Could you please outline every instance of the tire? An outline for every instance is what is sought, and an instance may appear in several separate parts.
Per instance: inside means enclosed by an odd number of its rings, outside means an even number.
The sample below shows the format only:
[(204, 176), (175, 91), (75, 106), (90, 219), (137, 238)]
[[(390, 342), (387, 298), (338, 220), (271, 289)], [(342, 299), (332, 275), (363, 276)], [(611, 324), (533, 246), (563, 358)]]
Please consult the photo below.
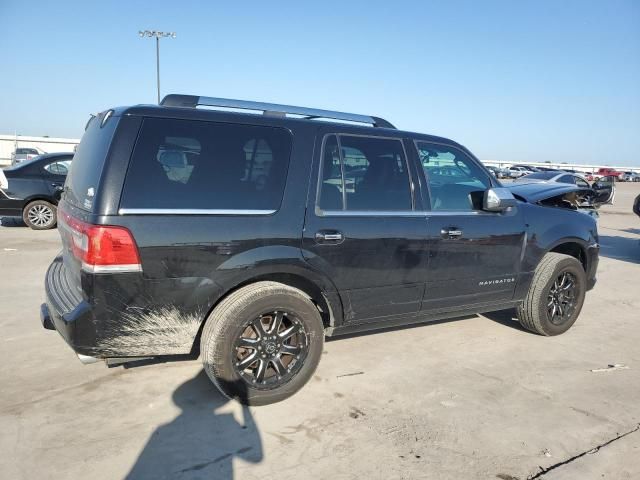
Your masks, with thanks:
[[(567, 331), (575, 322), (580, 313), (585, 297), (587, 282), (586, 275), (582, 265), (577, 259), (568, 255), (557, 253), (547, 253), (542, 259), (535, 271), (531, 285), (524, 301), (517, 309), (517, 316), (522, 326), (526, 329), (541, 335), (550, 336), (558, 335)], [(568, 279), (574, 283), (572, 308), (565, 304), (562, 308), (554, 309), (553, 305), (558, 303), (563, 304), (562, 298), (567, 299), (568, 291), (564, 288), (555, 288), (560, 285), (561, 279)], [(562, 318), (558, 318), (557, 310), (561, 310), (565, 314)], [(552, 318), (551, 310), (556, 313)]]
[[(206, 322), (201, 337), (201, 356), (206, 373), (223, 395), (247, 405), (257, 406), (275, 403), (291, 396), (304, 386), (314, 373), (321, 357), (324, 340), (324, 332), (322, 320), (318, 310), (305, 293), (295, 288), (277, 282), (261, 281), (241, 288), (228, 296), (213, 310)], [(297, 333), (285, 338), (292, 327)], [(248, 341), (256, 345), (244, 348)], [(260, 377), (261, 365), (266, 365)], [(276, 326), (278, 315), (281, 322)], [(253, 358), (254, 362), (244, 365)], [(270, 322), (265, 328), (264, 321)]]
[(23, 210), (23, 222), (29, 227), (34, 230), (45, 230), (55, 228), (57, 223), (57, 209), (55, 205), (43, 200), (37, 200), (29, 203)]

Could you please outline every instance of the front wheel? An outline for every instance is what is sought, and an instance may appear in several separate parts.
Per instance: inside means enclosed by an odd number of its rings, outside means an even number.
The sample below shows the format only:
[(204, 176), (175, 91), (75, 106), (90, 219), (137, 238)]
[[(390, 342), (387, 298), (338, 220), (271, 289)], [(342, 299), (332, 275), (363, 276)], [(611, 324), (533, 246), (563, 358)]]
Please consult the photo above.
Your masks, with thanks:
[(224, 395), (247, 405), (264, 405), (280, 401), (296, 393), (312, 376), (319, 362), (322, 351), (324, 338), (323, 323), (318, 309), (302, 291), (280, 283), (265, 281), (246, 286), (232, 293), (215, 308), (206, 322), (201, 336), (201, 354), (206, 374)]
[(54, 228), (57, 222), (56, 215), (56, 207), (52, 204), (43, 200), (38, 200), (30, 203), (23, 209), (23, 220), (28, 227), (35, 230), (44, 230)]
[(526, 297), (523, 303), (517, 309), (518, 319), (523, 327), (533, 332), (547, 336), (559, 335), (568, 330), (575, 322), (581, 310), (584, 301), (586, 290), (586, 275), (581, 263), (575, 258), (568, 255), (552, 252), (545, 255), (537, 267)]

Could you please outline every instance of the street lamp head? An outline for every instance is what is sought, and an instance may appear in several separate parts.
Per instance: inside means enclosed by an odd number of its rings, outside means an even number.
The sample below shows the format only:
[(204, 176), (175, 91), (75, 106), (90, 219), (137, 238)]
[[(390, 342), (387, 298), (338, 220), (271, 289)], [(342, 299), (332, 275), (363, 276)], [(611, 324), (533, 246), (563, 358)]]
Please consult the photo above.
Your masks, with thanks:
[(143, 31), (139, 31), (139, 36), (142, 37), (149, 37), (164, 38), (168, 37), (172, 38), (176, 38), (176, 33), (174, 32), (167, 32), (159, 31), (151, 30), (153, 31), (145, 30)]

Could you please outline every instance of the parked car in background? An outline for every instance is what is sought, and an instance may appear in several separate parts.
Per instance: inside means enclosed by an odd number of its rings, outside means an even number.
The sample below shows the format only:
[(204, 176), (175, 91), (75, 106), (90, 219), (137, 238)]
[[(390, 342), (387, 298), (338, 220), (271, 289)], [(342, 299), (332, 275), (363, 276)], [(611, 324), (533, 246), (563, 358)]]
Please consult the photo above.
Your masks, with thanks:
[(38, 148), (17, 148), (11, 155), (11, 165), (15, 165), (32, 159), (38, 156), (47, 153)]
[(533, 172), (527, 168), (520, 166), (511, 166), (507, 168), (508, 177), (513, 178), (518, 178), (525, 175), (529, 174)]
[(627, 182), (640, 182), (640, 175), (636, 172), (630, 171), (626, 171), (628, 172), (624, 172), (620, 179), (621, 180)]
[(6, 187), (0, 188), (0, 216), (21, 216), (27, 226), (35, 230), (42, 230), (56, 227), (56, 208), (62, 192), (65, 180), (70, 168), (73, 157), (73, 153), (53, 153), (39, 156), (31, 160), (3, 170), (3, 174), (6, 178)]
[(595, 209), (604, 204), (612, 204), (615, 196), (615, 177), (602, 177), (591, 184), (581, 175), (565, 172), (536, 172), (522, 177), (515, 180), (514, 184), (547, 183), (554, 183), (574, 185), (582, 189), (591, 191), (591, 193), (583, 196), (584, 203), (591, 204)]
[(499, 167), (493, 166), (486, 166), (487, 170), (495, 177), (499, 179), (506, 178), (507, 176), (503, 169)]
[(544, 172), (535, 172), (518, 178), (516, 181), (520, 183), (553, 182), (565, 183), (572, 184), (586, 188), (590, 188), (590, 184), (588, 182), (583, 176), (563, 171), (548, 171)]
[(599, 168), (593, 175), (593, 177), (594, 181), (602, 177), (616, 177), (616, 180), (620, 180), (620, 178), (623, 174), (623, 172), (615, 170), (616, 169), (605, 167), (601, 168)]
[(538, 167), (533, 166), (524, 164), (515, 164), (513, 166), (522, 168), (529, 171), (530, 172), (534, 172), (539, 171)]

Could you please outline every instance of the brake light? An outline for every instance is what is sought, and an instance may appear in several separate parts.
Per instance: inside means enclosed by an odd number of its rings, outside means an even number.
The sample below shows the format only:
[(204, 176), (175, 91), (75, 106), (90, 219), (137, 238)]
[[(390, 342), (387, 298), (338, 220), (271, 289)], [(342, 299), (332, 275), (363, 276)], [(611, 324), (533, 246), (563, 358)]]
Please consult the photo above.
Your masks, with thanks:
[(68, 243), (72, 253), (82, 264), (82, 269), (88, 272), (97, 273), (141, 272), (142, 269), (137, 246), (131, 233), (127, 228), (118, 226), (111, 226), (95, 225), (84, 222), (74, 217), (64, 210), (59, 209), (58, 222), (62, 234), (70, 237)]

